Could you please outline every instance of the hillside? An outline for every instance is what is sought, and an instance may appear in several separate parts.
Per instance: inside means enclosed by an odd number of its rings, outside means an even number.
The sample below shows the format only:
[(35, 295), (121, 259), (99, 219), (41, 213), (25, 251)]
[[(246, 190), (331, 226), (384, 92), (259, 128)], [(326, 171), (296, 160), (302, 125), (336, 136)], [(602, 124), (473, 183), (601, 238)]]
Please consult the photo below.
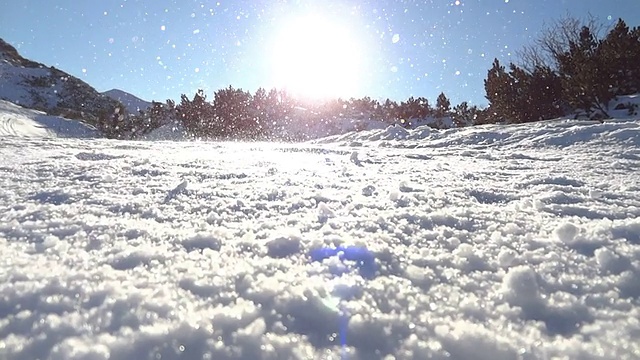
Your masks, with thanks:
[(61, 115), (67, 118), (80, 119), (92, 124), (96, 124), (101, 113), (109, 113), (121, 105), (118, 101), (101, 94), (85, 82), (61, 70), (22, 57), (14, 47), (0, 39), (0, 100), (6, 100), (24, 107), (43, 111), (51, 115)]

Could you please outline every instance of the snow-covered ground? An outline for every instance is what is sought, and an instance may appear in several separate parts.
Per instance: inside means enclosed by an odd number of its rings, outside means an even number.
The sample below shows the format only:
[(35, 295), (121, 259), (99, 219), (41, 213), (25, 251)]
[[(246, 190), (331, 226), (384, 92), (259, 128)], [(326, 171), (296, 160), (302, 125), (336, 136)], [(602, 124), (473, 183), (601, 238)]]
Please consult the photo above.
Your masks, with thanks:
[(7, 101), (0, 100), (0, 137), (9, 136), (32, 137), (48, 137), (71, 138), (88, 138), (100, 136), (95, 128), (75, 120), (71, 120), (57, 116), (51, 116), (40, 111), (24, 108)]
[(183, 141), (190, 139), (181, 123), (173, 123), (173, 122), (161, 126), (142, 136), (136, 140), (157, 141)]
[[(388, 128), (333, 138), (325, 143), (286, 144), (177, 142), (140, 142), (0, 136), (0, 359), (567, 359), (640, 359), (640, 120), (605, 122), (554, 121), (518, 126), (487, 126), (443, 131)], [(323, 247), (355, 246), (372, 252), (374, 272), (363, 272), (357, 263), (332, 257), (323, 262), (311, 261), (310, 251)]]

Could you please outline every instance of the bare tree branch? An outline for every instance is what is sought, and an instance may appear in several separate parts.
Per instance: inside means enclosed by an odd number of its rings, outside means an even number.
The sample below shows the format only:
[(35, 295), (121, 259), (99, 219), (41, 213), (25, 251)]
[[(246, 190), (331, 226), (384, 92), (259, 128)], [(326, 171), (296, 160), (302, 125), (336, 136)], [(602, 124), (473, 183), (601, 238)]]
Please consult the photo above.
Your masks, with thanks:
[(608, 29), (592, 15), (590, 14), (584, 19), (578, 19), (568, 14), (550, 24), (544, 24), (541, 33), (531, 43), (526, 45), (520, 50), (516, 52), (519, 62), (520, 67), (530, 72), (534, 71), (536, 67), (548, 67), (554, 70), (558, 70), (558, 60), (561, 55), (569, 50), (570, 44), (579, 40), (580, 32), (583, 27), (588, 27), (597, 39), (601, 39)]

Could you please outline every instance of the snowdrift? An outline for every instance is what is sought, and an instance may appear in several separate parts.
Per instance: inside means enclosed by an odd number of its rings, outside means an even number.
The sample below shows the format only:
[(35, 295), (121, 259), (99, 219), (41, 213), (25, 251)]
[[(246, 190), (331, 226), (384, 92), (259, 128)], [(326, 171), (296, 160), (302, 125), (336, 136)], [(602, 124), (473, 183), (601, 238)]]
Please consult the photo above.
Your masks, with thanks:
[(0, 100), (0, 136), (52, 137), (77, 138), (91, 138), (99, 136), (99, 132), (94, 128), (75, 120), (71, 120), (57, 116), (51, 116), (40, 111), (24, 108), (7, 101)]
[(384, 129), (349, 133), (310, 141), (315, 144), (327, 144), (336, 143), (346, 146), (422, 148), (429, 147), (447, 148), (454, 147), (512, 147), (569, 146), (590, 141), (596, 143), (616, 142), (636, 146), (640, 145), (640, 119), (615, 119), (604, 122), (563, 119), (516, 125), (487, 125), (456, 129), (438, 130), (426, 126), (413, 129), (407, 129), (397, 126), (390, 126)]
[(181, 123), (173, 124), (175, 123), (170, 123), (162, 126), (154, 130), (135, 139), (135, 140), (150, 141), (184, 141), (190, 139)]
[(424, 148), (428, 147), (449, 148), (454, 146), (461, 147), (522, 147), (569, 146), (581, 143), (593, 142), (598, 144), (615, 143), (640, 146), (640, 116), (637, 111), (629, 111), (635, 106), (640, 108), (640, 94), (620, 96), (609, 104), (609, 114), (615, 118), (602, 122), (594, 120), (567, 119), (563, 118), (522, 124), (508, 125), (495, 124), (460, 128), (436, 129), (427, 125), (419, 125), (409, 128), (395, 125), (364, 131), (352, 131), (309, 141), (314, 144), (330, 144), (335, 143), (346, 146)]

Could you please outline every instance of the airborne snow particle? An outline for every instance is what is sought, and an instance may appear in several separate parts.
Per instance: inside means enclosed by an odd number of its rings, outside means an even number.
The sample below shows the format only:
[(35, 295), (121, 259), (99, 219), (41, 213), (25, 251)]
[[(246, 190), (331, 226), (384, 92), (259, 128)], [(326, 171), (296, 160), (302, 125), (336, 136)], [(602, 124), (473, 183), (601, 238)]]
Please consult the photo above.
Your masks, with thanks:
[(398, 34), (394, 34), (392, 37), (392, 43), (396, 43), (399, 42), (400, 38), (400, 35)]
[(160, 27), (161, 31), (165, 31), (166, 30), (166, 26), (164, 25), (163, 25)]

